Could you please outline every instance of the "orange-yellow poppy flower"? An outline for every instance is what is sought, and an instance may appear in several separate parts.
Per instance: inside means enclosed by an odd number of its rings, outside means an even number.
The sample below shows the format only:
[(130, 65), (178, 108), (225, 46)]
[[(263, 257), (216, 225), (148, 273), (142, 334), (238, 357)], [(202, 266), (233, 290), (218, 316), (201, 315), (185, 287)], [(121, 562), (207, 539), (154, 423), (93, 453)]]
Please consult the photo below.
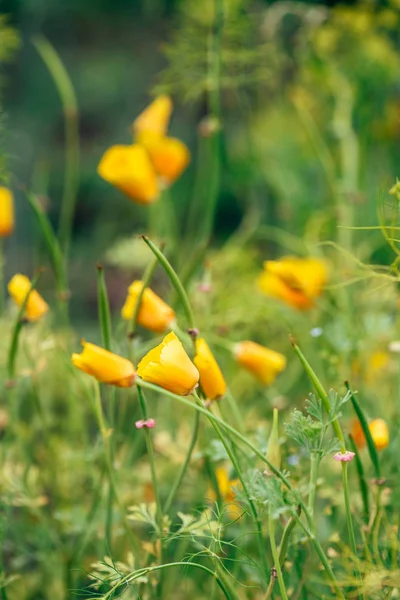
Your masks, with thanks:
[[(382, 450), (388, 446), (389, 442), (389, 430), (386, 422), (382, 419), (373, 419), (368, 425), (369, 430), (374, 443), (378, 451)], [(351, 431), (352, 436), (358, 448), (363, 448), (366, 444), (366, 442), (363, 430), (358, 419), (355, 419), (352, 424)]]
[(155, 137), (152, 135), (147, 135), (143, 134), (141, 137), (141, 142), (148, 152), (154, 167), (163, 184), (168, 187), (179, 178), (190, 162), (190, 152), (186, 145), (178, 139), (169, 137)]
[(26, 304), (25, 315), (24, 315), (27, 320), (33, 322), (37, 321), (47, 313), (49, 309), (49, 306), (36, 290), (31, 290), (31, 282), (27, 277), (21, 274), (15, 274), (8, 284), (8, 290), (13, 299), (18, 306), (22, 306), (28, 294), (30, 294)]
[(271, 384), (280, 372), (284, 370), (286, 366), (286, 360), (285, 356), (275, 351), (258, 344), (251, 341), (243, 341), (236, 344), (234, 348), (234, 356), (239, 364), (248, 370), (254, 375), (263, 383), (267, 385)]
[(159, 386), (178, 395), (188, 395), (194, 390), (198, 383), (199, 379), (199, 372), (186, 353), (181, 343), (175, 334), (171, 331), (160, 344), (149, 352), (141, 361), (138, 366), (138, 375), (144, 380)]
[(0, 237), (6, 237), (12, 234), (14, 230), (14, 200), (12, 192), (8, 188), (1, 186), (0, 189)]
[(128, 360), (102, 348), (96, 345), (82, 341), (83, 350), (80, 354), (74, 353), (72, 356), (72, 363), (80, 370), (92, 376), (100, 382), (124, 388), (130, 387), (133, 385), (136, 375), (134, 365)]
[[(227, 468), (223, 466), (220, 466), (215, 469), (215, 477), (220, 497), (224, 504), (224, 510), (229, 519), (237, 519), (242, 515), (243, 511), (235, 502), (236, 492), (234, 488), (240, 488), (241, 486), (239, 479), (230, 480)], [(207, 496), (214, 501), (218, 500), (214, 489), (209, 485)]]
[(288, 256), (276, 261), (266, 261), (264, 264), (264, 272), (259, 276), (258, 283), (259, 287), (265, 294), (278, 299), (293, 307), (301, 310), (305, 310), (312, 307), (316, 298), (321, 295), (328, 278), (328, 271), (325, 262), (316, 258), (306, 258), (306, 259)]
[[(169, 327), (176, 317), (174, 310), (149, 288), (146, 288), (143, 293), (137, 321), (139, 325), (156, 333), (163, 333)], [(143, 286), (142, 281), (135, 281), (128, 287), (128, 295), (121, 312), (123, 319), (127, 320), (131, 320), (133, 316), (138, 298)]]
[(222, 397), (226, 392), (226, 383), (221, 371), (206, 341), (202, 338), (198, 338), (196, 341), (196, 354), (194, 359), (194, 363), (200, 374), (200, 385), (207, 399), (212, 400)]
[(109, 148), (104, 154), (98, 166), (98, 174), (106, 181), (117, 188), (132, 200), (142, 204), (149, 204), (155, 202), (159, 195), (159, 187), (155, 170), (147, 151), (144, 147), (138, 144), (131, 145), (116, 145)]
[(172, 99), (167, 95), (160, 95), (137, 117), (133, 124), (133, 133), (140, 142), (140, 135), (143, 133), (151, 133), (157, 136), (164, 137), (167, 133), (169, 124), (173, 108)]

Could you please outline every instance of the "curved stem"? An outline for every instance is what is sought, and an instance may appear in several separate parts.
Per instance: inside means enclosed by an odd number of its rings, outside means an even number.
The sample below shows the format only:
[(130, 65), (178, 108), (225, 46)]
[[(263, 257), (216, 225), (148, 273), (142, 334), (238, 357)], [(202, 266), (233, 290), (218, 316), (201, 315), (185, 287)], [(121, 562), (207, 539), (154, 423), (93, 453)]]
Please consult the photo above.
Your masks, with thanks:
[(132, 574), (128, 575), (120, 580), (110, 591), (105, 594), (102, 600), (109, 600), (118, 589), (123, 586), (132, 583), (137, 579), (149, 573), (160, 570), (173, 567), (181, 566), (198, 568), (208, 573), (213, 577), (224, 594), (225, 598), (228, 600), (235, 600), (235, 597), (231, 595), (221, 579), (219, 578), (217, 574), (207, 567), (198, 563), (181, 561), (141, 569)]
[(168, 260), (160, 249), (146, 236), (142, 236), (143, 240), (149, 247), (160, 263), (162, 265), (168, 276), (178, 295), (181, 302), (187, 318), (188, 324), (191, 329), (195, 329), (195, 322), (193, 313), (187, 294), (176, 272)]
[(192, 436), (185, 460), (171, 489), (167, 499), (164, 505), (163, 510), (164, 514), (168, 513), (177, 492), (185, 475), (187, 469), (190, 462), (193, 451), (196, 444), (198, 435), (200, 418), (200, 413), (196, 411), (195, 416), (193, 431)]
[(49, 71), (59, 94), (62, 103), (64, 115), (66, 158), (63, 195), (59, 225), (60, 242), (66, 257), (68, 253), (79, 181), (79, 156), (80, 152), (79, 137), (79, 119), (77, 98), (69, 75), (57, 52), (47, 39), (42, 36), (36, 36), (33, 40), (33, 44)]

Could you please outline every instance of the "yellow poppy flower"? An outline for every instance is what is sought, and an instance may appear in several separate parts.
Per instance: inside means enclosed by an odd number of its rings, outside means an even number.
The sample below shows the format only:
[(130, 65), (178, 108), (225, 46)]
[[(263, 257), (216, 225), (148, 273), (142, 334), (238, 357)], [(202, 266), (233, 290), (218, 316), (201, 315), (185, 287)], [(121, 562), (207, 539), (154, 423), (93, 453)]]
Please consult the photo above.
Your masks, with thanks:
[(173, 106), (171, 98), (166, 95), (160, 95), (137, 117), (133, 124), (133, 131), (135, 136), (140, 139), (140, 135), (144, 132), (153, 134), (157, 136), (166, 136), (172, 112)]
[(212, 400), (219, 398), (226, 393), (226, 383), (221, 371), (206, 341), (202, 338), (198, 338), (196, 341), (196, 354), (194, 359), (194, 363), (200, 374), (200, 385), (207, 399)]
[(133, 385), (136, 375), (134, 365), (128, 360), (104, 349), (96, 345), (82, 341), (83, 349), (81, 354), (74, 353), (72, 356), (72, 363), (80, 370), (92, 376), (100, 382), (124, 388), (130, 387)]
[[(368, 425), (369, 430), (374, 443), (378, 451), (379, 451), (387, 447), (389, 443), (389, 432), (387, 424), (383, 419), (373, 419)], [(353, 438), (358, 448), (363, 448), (366, 444), (364, 433), (360, 423), (358, 419), (356, 419), (352, 422), (351, 433)]]
[(267, 385), (271, 384), (280, 372), (284, 370), (286, 366), (286, 360), (285, 356), (273, 350), (269, 349), (251, 341), (243, 341), (235, 345), (234, 350), (234, 355), (238, 363), (249, 371), (254, 375), (263, 383)]
[(31, 288), (31, 282), (27, 277), (21, 274), (15, 274), (8, 284), (8, 290), (13, 299), (18, 306), (22, 306), (29, 292), (29, 297), (26, 304), (25, 317), (28, 321), (35, 322), (45, 315), (49, 311), (49, 306), (36, 290), (29, 291)]
[[(230, 480), (227, 468), (223, 466), (220, 466), (215, 469), (215, 476), (220, 496), (224, 504), (224, 511), (229, 519), (237, 519), (242, 515), (243, 511), (235, 502), (236, 492), (234, 488), (240, 487), (240, 483), (239, 479)], [(210, 485), (207, 492), (207, 496), (214, 501), (218, 500), (214, 489)]]
[(198, 383), (199, 379), (199, 372), (186, 353), (181, 343), (175, 334), (171, 332), (164, 338), (163, 342), (149, 352), (141, 361), (138, 366), (138, 374), (143, 380), (157, 385), (178, 395), (188, 395), (194, 390)]
[[(172, 308), (167, 304), (149, 288), (146, 288), (143, 294), (137, 321), (139, 325), (156, 333), (163, 333), (171, 324), (175, 320), (176, 316)], [(133, 316), (137, 301), (143, 285), (142, 281), (135, 281), (128, 287), (128, 295), (121, 312), (123, 319), (127, 320), (131, 320)]]
[(322, 292), (328, 278), (328, 271), (325, 262), (319, 259), (313, 258), (304, 258), (290, 257), (285, 257), (278, 261), (266, 261), (264, 264), (264, 271), (260, 276), (258, 280), (258, 284), (260, 288), (265, 294), (283, 301), (289, 305), (301, 310), (305, 310), (310, 308), (314, 305), (314, 301)]
[(159, 188), (155, 171), (148, 154), (144, 147), (138, 144), (131, 145), (116, 145), (109, 148), (102, 157), (98, 166), (98, 174), (106, 181), (117, 188), (132, 200), (142, 204), (150, 204), (157, 200), (159, 193)]
[(165, 186), (169, 186), (179, 178), (190, 162), (190, 153), (188, 148), (183, 142), (176, 138), (164, 137), (157, 138), (152, 135), (147, 135), (143, 134), (141, 137), (141, 142), (148, 152), (157, 174), (161, 179)]
[(14, 230), (14, 201), (12, 192), (8, 188), (4, 187), (0, 187), (0, 237), (6, 237), (12, 234)]

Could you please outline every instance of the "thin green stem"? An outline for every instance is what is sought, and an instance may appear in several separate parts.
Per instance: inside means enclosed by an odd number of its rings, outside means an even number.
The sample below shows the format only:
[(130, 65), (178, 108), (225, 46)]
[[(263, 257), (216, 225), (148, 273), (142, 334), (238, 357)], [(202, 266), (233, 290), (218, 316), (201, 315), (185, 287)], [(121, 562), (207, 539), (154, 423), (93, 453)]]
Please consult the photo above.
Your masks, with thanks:
[(318, 470), (320, 462), (320, 456), (318, 452), (311, 452), (310, 459), (310, 471), (309, 488), (308, 509), (311, 516), (313, 516), (314, 510), (317, 480), (318, 474)]
[(111, 340), (112, 336), (111, 327), (111, 316), (108, 293), (105, 281), (103, 267), (99, 263), (97, 266), (97, 278), (98, 300), (98, 313), (101, 332), (102, 344), (106, 350), (111, 351)]
[(170, 280), (176, 291), (184, 309), (188, 323), (189, 328), (195, 329), (195, 322), (193, 313), (187, 294), (176, 272), (168, 260), (163, 253), (150, 239), (145, 236), (142, 236), (144, 241), (149, 247), (160, 263), (166, 272)]
[[(120, 501), (116, 484), (115, 479), (111, 453), (110, 438), (112, 431), (107, 427), (103, 411), (100, 392), (100, 386), (98, 382), (95, 382), (94, 389), (94, 405), (96, 417), (103, 442), (107, 470), (114, 497), (120, 510), (124, 526), (128, 537), (137, 555), (138, 552), (138, 545), (133, 535), (131, 530), (126, 521), (125, 514), (125, 510)], [(108, 544), (110, 544), (112, 540), (108, 539)], [(106, 520), (106, 528), (108, 522)]]
[[(157, 521), (160, 532), (161, 535), (162, 528), (163, 510), (160, 497), (158, 482), (155, 466), (155, 462), (154, 451), (150, 432), (148, 428), (144, 427), (145, 438), (148, 457), (149, 459), (151, 475), (156, 505), (157, 517)], [(139, 402), (144, 420), (148, 420), (148, 415), (146, 399), (143, 390), (139, 387), (137, 387)]]
[[(291, 337), (292, 345), (303, 366), (305, 371), (312, 383), (323, 405), (328, 417), (331, 418), (331, 406), (329, 398), (322, 384), (316, 374), (300, 349)], [(336, 416), (332, 421), (332, 425), (334, 432), (340, 443), (342, 453), (346, 453), (346, 448), (344, 436), (338, 419)]]
[(193, 430), (191, 439), (185, 459), (177, 476), (164, 505), (163, 512), (165, 514), (167, 514), (171, 507), (172, 503), (185, 475), (190, 462), (193, 451), (197, 441), (199, 429), (200, 413), (196, 411), (195, 416)]
[[(352, 552), (354, 556), (355, 568), (355, 573), (357, 578), (360, 579), (360, 567), (359, 563), (357, 547), (353, 525), (352, 520), (349, 489), (348, 482), (348, 470), (347, 472), (348, 463), (343, 461), (342, 462), (342, 478), (344, 494), (345, 506), (349, 537), (350, 541), (350, 545)], [(364, 596), (362, 593), (361, 595), (363, 598)]]
[(177, 562), (171, 563), (144, 568), (128, 575), (123, 578), (105, 594), (102, 600), (107, 600), (111, 599), (117, 590), (122, 587), (132, 583), (137, 579), (142, 577), (150, 573), (164, 569), (180, 566), (191, 567), (197, 568), (206, 572), (214, 578), (227, 600), (235, 600), (235, 596), (231, 595), (221, 579), (219, 578), (217, 574), (207, 567), (201, 564), (190, 561), (179, 561)]
[(368, 487), (365, 475), (364, 468), (355, 443), (353, 437), (349, 434), (349, 445), (351, 449), (355, 454), (354, 459), (357, 471), (359, 481), (360, 491), (364, 509), (363, 512), (363, 517), (365, 522), (369, 524), (370, 514), (369, 500)]
[(280, 591), (282, 600), (288, 600), (280, 562), (280, 558), (279, 556), (275, 538), (275, 524), (271, 509), (269, 509), (269, 515), (268, 519), (269, 529), (269, 535), (271, 547), (272, 554), (274, 562), (274, 567), (278, 581)]
[(66, 258), (68, 254), (79, 182), (79, 157), (80, 153), (79, 134), (79, 118), (77, 98), (69, 75), (60, 57), (54, 48), (44, 36), (36, 36), (33, 40), (33, 44), (47, 67), (58, 91), (63, 106), (65, 134), (66, 158), (63, 195), (59, 225), (59, 232), (60, 242)]

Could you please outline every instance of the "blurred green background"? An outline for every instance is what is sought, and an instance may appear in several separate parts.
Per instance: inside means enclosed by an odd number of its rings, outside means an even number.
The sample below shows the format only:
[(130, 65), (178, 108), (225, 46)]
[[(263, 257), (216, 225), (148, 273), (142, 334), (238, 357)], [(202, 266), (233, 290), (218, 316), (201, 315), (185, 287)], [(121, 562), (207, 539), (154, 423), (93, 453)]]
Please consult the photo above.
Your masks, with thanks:
[[(245, 214), (259, 225), (278, 226), (300, 237), (335, 238), (336, 207), (331, 182), (353, 208), (355, 225), (376, 224), (376, 201), (394, 182), (399, 156), (400, 113), (399, 0), (389, 2), (329, 3), (271, 2), (248, 0), (226, 0), (222, 52), (222, 143), (220, 187), (212, 241), (219, 245), (239, 226)], [(114, 243), (147, 230), (147, 209), (133, 204), (97, 176), (96, 165), (107, 146), (131, 142), (130, 124), (155, 93), (166, 91), (174, 97), (175, 107), (170, 133), (186, 142), (192, 151), (192, 165), (172, 188), (172, 197), (181, 236), (185, 234), (199, 159), (198, 125), (209, 112), (207, 52), (214, 19), (212, 0), (160, 0), (12, 1), (2, 1), (0, 8), (19, 34), (21, 46), (3, 66), (3, 145), (17, 198), (17, 230), (8, 247), (7, 277), (17, 270), (28, 273), (43, 260), (33, 217), (19, 186), (28, 186), (41, 196), (53, 223), (57, 224), (62, 194), (65, 147), (61, 103), (49, 72), (31, 42), (38, 33), (46, 36), (58, 52), (69, 73), (77, 95), (80, 114), (81, 152), (80, 163), (81, 175), (71, 250), (70, 286), (74, 291), (72, 306), (77, 316), (89, 316), (95, 304), (95, 262), (112, 256)], [(120, 307), (127, 284), (140, 266), (133, 255), (122, 272), (116, 259), (109, 274), (112, 305)], [(260, 265), (266, 254), (281, 252), (279, 246), (266, 236), (258, 243)], [(379, 233), (370, 242), (378, 262), (387, 261), (387, 248)], [(3, 26), (0, 44), (10, 44)]]

